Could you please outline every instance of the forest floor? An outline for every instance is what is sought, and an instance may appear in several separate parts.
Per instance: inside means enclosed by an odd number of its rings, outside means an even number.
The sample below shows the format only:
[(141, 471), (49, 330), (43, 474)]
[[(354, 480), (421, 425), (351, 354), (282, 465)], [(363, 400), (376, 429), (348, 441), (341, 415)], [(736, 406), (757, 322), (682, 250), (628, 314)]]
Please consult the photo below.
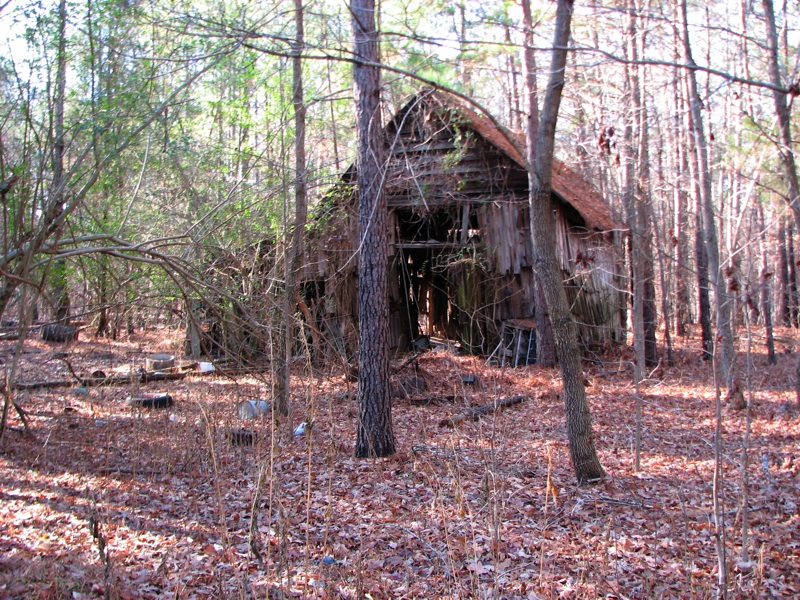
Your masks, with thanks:
[[(356, 423), (355, 385), (338, 371), (312, 372), (295, 365), (291, 424), (266, 418), (241, 422), (235, 409), (242, 400), (270, 398), (269, 374), (191, 376), (183, 380), (119, 386), (16, 391), (15, 398), (28, 414), (33, 437), (23, 436), (21, 421), (13, 410), (0, 452), (0, 598), (711, 598), (715, 593), (718, 563), (712, 500), (714, 456), (715, 396), (711, 366), (700, 359), (697, 339), (680, 340), (673, 367), (662, 366), (644, 385), (641, 471), (633, 471), (637, 403), (629, 356), (624, 349), (586, 366), (594, 436), (607, 477), (599, 483), (578, 486), (571, 468), (557, 371), (538, 367), (500, 368), (444, 348), (427, 352), (400, 373), (425, 378), (428, 388), (392, 404), (398, 454), (386, 459), (358, 460), (353, 457)], [(742, 451), (747, 412), (723, 408), (721, 500), (730, 597), (800, 598), (800, 419), (794, 393), (794, 331), (778, 330), (779, 364), (770, 366), (759, 342), (751, 356), (749, 374), (752, 399), (747, 498), (743, 505)], [(69, 378), (64, 355), (77, 373), (126, 371), (142, 367), (146, 353), (178, 350), (181, 332), (161, 330), (116, 341), (92, 340), (61, 344), (26, 341), (18, 382)], [(475, 422), (467, 420), (452, 427), (439, 424), (466, 409), (518, 394), (529, 399)], [(169, 409), (142, 410), (131, 406), (127, 397), (164, 392), (176, 399)], [(265, 474), (253, 541), (262, 558), (259, 562), (249, 546), (253, 500), (262, 467)], [(15, 342), (0, 342), (0, 360), (10, 365)], [(244, 426), (255, 433), (249, 446), (229, 432)], [(300, 436), (291, 432), (302, 420), (313, 424)], [(746, 554), (742, 550), (743, 520), (748, 523)]]

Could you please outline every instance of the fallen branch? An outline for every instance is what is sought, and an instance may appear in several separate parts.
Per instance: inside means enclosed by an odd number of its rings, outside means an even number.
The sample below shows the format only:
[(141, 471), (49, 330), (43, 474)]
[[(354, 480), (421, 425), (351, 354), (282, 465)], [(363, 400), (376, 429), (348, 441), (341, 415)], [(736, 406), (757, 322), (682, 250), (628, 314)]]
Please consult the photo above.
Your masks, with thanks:
[(417, 406), (425, 406), (446, 403), (453, 403), (457, 400), (455, 395), (442, 395), (438, 396), (419, 398), (409, 398), (408, 400), (409, 404)]
[(114, 474), (127, 474), (148, 476), (149, 475), (164, 475), (165, 471), (158, 469), (140, 469), (125, 467), (103, 467), (97, 470), (97, 474), (100, 476), (108, 476)]
[(423, 351), (419, 351), (405, 361), (399, 366), (393, 369), (393, 373), (398, 373), (408, 366), (412, 364), (420, 358), (425, 352)]
[(477, 421), (484, 416), (488, 414), (492, 414), (504, 408), (520, 403), (529, 398), (527, 395), (520, 395), (506, 398), (500, 399), (488, 404), (466, 410), (460, 414), (443, 420), (439, 423), (439, 427), (453, 427), (457, 424), (466, 420)]
[[(77, 383), (85, 387), (125, 385), (135, 383), (145, 383), (149, 382), (181, 380), (189, 376), (195, 376), (199, 377), (213, 375), (222, 376), (240, 374), (249, 374), (253, 371), (230, 370), (232, 371), (211, 371), (207, 372), (197, 371), (188, 371), (176, 373), (158, 373), (137, 372), (131, 375), (123, 375), (104, 377), (91, 377), (77, 378)], [(75, 379), (62, 379), (60, 380), (21, 382), (17, 382), (12, 385), (12, 389), (25, 390), (66, 387), (71, 387), (77, 384)], [(4, 391), (1, 386), (0, 391)]]
[[(25, 390), (62, 387), (70, 387), (76, 384), (73, 379), (69, 379), (67, 380), (63, 380), (24, 382), (15, 382), (11, 387), (16, 390)], [(3, 391), (5, 391), (5, 387), (3, 387)]]

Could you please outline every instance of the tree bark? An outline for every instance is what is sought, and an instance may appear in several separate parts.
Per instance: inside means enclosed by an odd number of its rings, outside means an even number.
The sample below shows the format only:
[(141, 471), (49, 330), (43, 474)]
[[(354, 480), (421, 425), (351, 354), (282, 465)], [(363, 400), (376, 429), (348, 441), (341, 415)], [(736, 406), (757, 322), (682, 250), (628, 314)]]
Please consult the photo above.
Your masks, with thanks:
[(380, 107), (380, 71), (375, 65), (379, 62), (374, 0), (350, 0), (355, 43), (354, 73), (357, 126), (357, 176), (360, 238), (358, 296), (359, 334), (359, 380), (358, 384), (359, 418), (357, 426), (356, 457), (381, 457), (395, 453), (389, 389), (389, 348), (387, 273), (387, 205), (383, 189), (384, 153)]
[(796, 266), (797, 262), (795, 246), (795, 223), (790, 219), (787, 226), (786, 235), (786, 246), (788, 269), (788, 287), (789, 327), (798, 327), (798, 316), (799, 312), (798, 299), (797, 272)]
[(542, 286), (541, 280), (538, 275), (534, 275), (535, 297), (536, 343), (537, 362), (544, 367), (554, 367), (556, 363), (557, 358), (552, 325), (547, 307), (547, 301)]
[[(695, 180), (696, 201), (695, 226), (695, 247), (698, 293), (698, 303), (699, 319), (701, 327), (702, 356), (704, 360), (711, 360), (714, 351), (713, 330), (711, 319), (710, 285), (708, 273), (708, 260), (705, 243), (704, 244), (699, 188)], [(691, 162), (694, 180), (697, 167), (696, 154), (694, 152)]]
[[(539, 122), (538, 93), (536, 75), (536, 65), (534, 47), (532, 14), (529, 0), (522, 3), (523, 15), (524, 39), (525, 40), (524, 53), (525, 85), (528, 92), (528, 115), (526, 129), (526, 142), (529, 149), (535, 148), (537, 134)], [(538, 274), (534, 272), (534, 300), (536, 327), (537, 361), (542, 365), (548, 367), (554, 366), (556, 362), (556, 353), (552, 327), (540, 278)], [(529, 151), (528, 162), (533, 165), (533, 153)]]
[[(591, 418), (585, 392), (577, 328), (569, 309), (561, 272), (556, 258), (552, 200), (552, 171), (555, 133), (562, 91), (564, 86), (567, 53), (573, 4), (573, 0), (558, 0), (556, 15), (556, 26), (549, 80), (534, 146), (529, 142), (528, 149), (531, 225), (534, 253), (534, 267), (541, 280), (553, 330), (556, 350), (562, 374), (569, 446), (574, 469), (579, 483), (601, 478), (605, 474), (597, 455), (592, 434)], [(533, 132), (528, 130), (528, 140), (533, 141)], [(526, 64), (526, 71), (531, 71), (530, 65)]]
[[(646, 167), (647, 161), (647, 134), (642, 130), (643, 112), (639, 75), (635, 64), (627, 67), (626, 85), (630, 109), (623, 133), (624, 145), (624, 180), (623, 202), (630, 236), (634, 339), (634, 345), (636, 357), (635, 376), (637, 387), (643, 376), (644, 365), (653, 366), (657, 363), (657, 350), (655, 342), (655, 315), (653, 278), (652, 236), (649, 226), (649, 195), (647, 191), (649, 184), (649, 172)], [(630, 5), (628, 12), (627, 47), (628, 57), (635, 62), (638, 58), (635, 9)], [(638, 144), (634, 135), (634, 124), (639, 132)]]
[[(634, 274), (641, 282), (638, 300), (641, 304), (642, 332), (644, 344), (644, 361), (647, 366), (655, 366), (658, 361), (658, 351), (656, 341), (657, 315), (655, 299), (652, 216), (650, 193), (649, 143), (646, 108), (642, 99), (641, 65), (631, 65), (628, 70), (631, 106), (630, 127), (636, 126), (638, 133), (638, 140), (630, 140), (637, 145), (633, 155), (636, 159), (631, 176), (627, 184), (630, 188), (631, 199), (628, 218), (633, 244)], [(639, 34), (636, 25), (636, 8), (632, 3), (629, 8), (628, 31), (628, 55), (634, 62), (639, 60)]]
[[(780, 135), (780, 145), (779, 149), (785, 177), (788, 189), (788, 201), (793, 213), (797, 230), (800, 231), (800, 182), (795, 161), (792, 137), (790, 107), (786, 93), (773, 89), (773, 97)], [(771, 81), (776, 87), (781, 87), (781, 78), (779, 66), (778, 39), (773, 5), (772, 0), (762, 0), (767, 28), (768, 54), (768, 63)], [(789, 264), (789, 279), (790, 289), (793, 293), (791, 297), (791, 305), (794, 310), (791, 315), (792, 326), (797, 324), (797, 304), (796, 274), (794, 270), (795, 261), (792, 255)], [(798, 401), (800, 406), (800, 359), (799, 357), (796, 368), (797, 374), (796, 382)], [(790, 229), (789, 238), (791, 252), (793, 236)]]
[[(304, 9), (302, 0), (295, 0), (295, 21), (296, 31), (292, 51), (293, 80), (292, 95), (295, 125), (295, 175), (294, 190), (295, 210), (291, 244), (285, 263), (285, 286), (282, 310), (284, 343), (283, 356), (280, 362), (275, 407), (280, 414), (288, 416), (290, 409), (290, 369), (295, 337), (294, 307), (297, 294), (297, 277), (302, 255), (303, 234), (307, 217), (307, 189), (305, 144), (306, 122), (306, 106), (304, 102), (303, 80), (304, 18)], [(314, 327), (315, 323), (309, 323), (309, 327)]]
[(790, 311), (790, 298), (789, 275), (786, 233), (785, 225), (783, 216), (779, 217), (778, 240), (778, 272), (780, 284), (779, 290), (778, 313), (778, 322), (782, 325), (787, 327), (791, 326)]
[(685, 146), (682, 142), (682, 134), (683, 126), (680, 114), (683, 106), (680, 85), (680, 78), (676, 67), (673, 71), (675, 81), (674, 100), (675, 108), (673, 140), (674, 140), (673, 158), (675, 162), (676, 170), (681, 176), (679, 183), (675, 186), (674, 199), (674, 232), (672, 242), (675, 254), (674, 272), (675, 288), (675, 310), (676, 334), (682, 337), (687, 337), (687, 325), (691, 320), (689, 284), (691, 276), (688, 261), (687, 210), (688, 202), (686, 190), (688, 163)]
[[(800, 182), (794, 157), (790, 109), (786, 93), (773, 88), (772, 92), (779, 129), (780, 141), (779, 151), (788, 189), (788, 201), (794, 216), (796, 227), (800, 231)], [(772, 0), (762, 0), (767, 28), (768, 56), (768, 64), (771, 82), (779, 89), (782, 85), (779, 63), (778, 37)]]
[[(721, 373), (733, 405), (744, 407), (738, 380), (737, 368), (732, 326), (732, 298), (729, 296), (721, 262), (713, 203), (708, 151), (702, 116), (702, 103), (698, 91), (695, 71), (690, 69), (687, 74), (687, 81), (689, 88), (689, 104), (691, 119), (691, 131), (694, 139), (697, 156), (697, 172), (702, 213), (704, 246), (708, 260), (709, 281), (714, 292), (716, 313), (716, 325)], [(689, 36), (686, 0), (680, 0), (685, 61), (690, 67), (696, 65), (692, 56)]]
[(766, 338), (766, 345), (769, 363), (776, 364), (777, 360), (775, 349), (772, 314), (772, 306), (770, 296), (770, 283), (774, 278), (774, 273), (769, 266), (767, 237), (763, 205), (759, 202), (756, 202), (758, 212), (762, 261), (761, 268), (761, 307), (763, 316)]

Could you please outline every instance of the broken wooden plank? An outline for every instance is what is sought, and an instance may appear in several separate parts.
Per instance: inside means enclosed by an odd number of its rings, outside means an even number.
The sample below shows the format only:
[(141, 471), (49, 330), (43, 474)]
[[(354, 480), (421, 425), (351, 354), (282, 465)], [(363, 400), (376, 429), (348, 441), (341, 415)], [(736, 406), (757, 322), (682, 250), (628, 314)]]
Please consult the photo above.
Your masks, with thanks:
[(474, 408), (470, 408), (458, 415), (444, 419), (439, 423), (439, 427), (453, 427), (457, 424), (466, 420), (477, 421), (485, 415), (494, 413), (510, 406), (518, 404), (529, 398), (527, 395), (519, 395), (510, 397), (499, 399), (494, 402)]

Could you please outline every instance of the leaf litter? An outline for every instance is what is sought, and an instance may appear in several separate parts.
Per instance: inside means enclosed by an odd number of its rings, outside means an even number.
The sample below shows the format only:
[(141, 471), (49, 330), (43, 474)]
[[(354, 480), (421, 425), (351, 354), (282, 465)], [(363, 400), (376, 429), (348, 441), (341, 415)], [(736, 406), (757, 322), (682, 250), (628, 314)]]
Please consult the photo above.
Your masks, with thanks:
[[(386, 459), (360, 460), (353, 458), (356, 414), (355, 385), (336, 370), (323, 373), (297, 365), (293, 373), (292, 420), (275, 422), (267, 414), (243, 423), (236, 414), (242, 400), (271, 400), (268, 368), (248, 375), (223, 373), (125, 386), (18, 390), (14, 397), (27, 411), (34, 438), (22, 436), (22, 424), (12, 410), (0, 455), (0, 598), (707, 598), (714, 594), (717, 564), (712, 497), (714, 402), (711, 370), (689, 339), (676, 353), (676, 363), (645, 383), (641, 472), (634, 473), (635, 396), (627, 351), (585, 365), (595, 440), (608, 477), (595, 485), (577, 486), (570, 466), (558, 372), (540, 367), (502, 368), (443, 348), (422, 354), (397, 375), (422, 377), (426, 382), (392, 403), (398, 453)], [(800, 431), (792, 381), (795, 357), (786, 351), (772, 367), (761, 353), (752, 355), (753, 406), (747, 507), (742, 505), (742, 452), (746, 412), (725, 409), (722, 440), (725, 535), (731, 597), (791, 598), (800, 596), (800, 530), (798, 526)], [(69, 345), (67, 358), (75, 371), (136, 372), (146, 352), (175, 350), (179, 332), (154, 331), (119, 341), (80, 341)], [(69, 379), (61, 345), (28, 341), (18, 381)], [(465, 411), (519, 394), (528, 400), (491, 414), (443, 428), (439, 424)], [(127, 398), (169, 394), (175, 403), (163, 408), (133, 407)], [(746, 561), (741, 547), (744, 510), (749, 522)], [(261, 469), (265, 471), (254, 522), (253, 505)], [(243, 425), (252, 434), (247, 443), (234, 443), (241, 435)], [(7, 361), (15, 347), (6, 342), (1, 357)], [(292, 434), (304, 422), (303, 435)]]

